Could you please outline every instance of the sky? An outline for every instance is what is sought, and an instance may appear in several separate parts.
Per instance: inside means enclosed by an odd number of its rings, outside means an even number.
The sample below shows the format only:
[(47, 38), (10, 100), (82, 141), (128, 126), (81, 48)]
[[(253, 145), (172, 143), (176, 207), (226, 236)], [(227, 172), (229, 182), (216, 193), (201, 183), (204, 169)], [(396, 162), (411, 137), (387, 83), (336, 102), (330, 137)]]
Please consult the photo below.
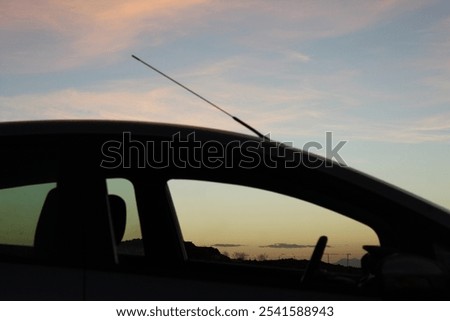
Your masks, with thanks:
[[(132, 53), (161, 70), (276, 140), (293, 143), (299, 149), (312, 140), (325, 145), (326, 132), (332, 132), (334, 146), (340, 141), (348, 141), (339, 152), (347, 165), (392, 183), (450, 209), (450, 171), (448, 167), (450, 152), (450, 3), (446, 1), (387, 0), (383, 1), (219, 1), (185, 0), (149, 1), (145, 0), (109, 1), (30, 0), (14, 1), (0, 0), (0, 121), (42, 119), (120, 119), (187, 124), (249, 133), (247, 129), (131, 58)], [(313, 150), (323, 156), (324, 150)]]

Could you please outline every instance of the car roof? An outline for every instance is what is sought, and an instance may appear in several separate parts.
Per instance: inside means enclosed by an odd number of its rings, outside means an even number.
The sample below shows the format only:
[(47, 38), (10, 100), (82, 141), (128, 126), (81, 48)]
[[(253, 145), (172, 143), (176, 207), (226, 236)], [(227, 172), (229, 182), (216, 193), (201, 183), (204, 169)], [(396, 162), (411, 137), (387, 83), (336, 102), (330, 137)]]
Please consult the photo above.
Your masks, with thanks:
[(31, 121), (22, 121), (0, 122), (0, 136), (25, 135), (29, 135), (40, 134), (44, 135), (73, 134), (108, 134), (121, 133), (125, 131), (131, 131), (135, 134), (154, 135), (162, 136), (167, 135), (171, 135), (175, 132), (190, 132), (194, 131), (207, 135), (208, 133), (216, 138), (222, 136), (231, 137), (241, 139), (250, 139), (258, 141), (263, 141), (260, 137), (254, 136), (228, 131), (203, 127), (175, 124), (151, 122), (139, 121), (111, 120), (35, 120)]

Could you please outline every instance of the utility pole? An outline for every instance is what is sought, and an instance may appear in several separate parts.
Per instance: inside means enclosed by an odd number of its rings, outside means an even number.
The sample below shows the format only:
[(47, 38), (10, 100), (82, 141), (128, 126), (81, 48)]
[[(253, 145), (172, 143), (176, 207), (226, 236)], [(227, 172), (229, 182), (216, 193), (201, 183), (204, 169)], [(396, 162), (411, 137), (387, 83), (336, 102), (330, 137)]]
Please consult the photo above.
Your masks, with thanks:
[(351, 254), (352, 253), (346, 253), (347, 261), (347, 267), (349, 267), (349, 258)]
[(327, 263), (330, 264), (330, 255), (338, 255), (338, 253), (325, 253), (325, 254), (327, 257)]

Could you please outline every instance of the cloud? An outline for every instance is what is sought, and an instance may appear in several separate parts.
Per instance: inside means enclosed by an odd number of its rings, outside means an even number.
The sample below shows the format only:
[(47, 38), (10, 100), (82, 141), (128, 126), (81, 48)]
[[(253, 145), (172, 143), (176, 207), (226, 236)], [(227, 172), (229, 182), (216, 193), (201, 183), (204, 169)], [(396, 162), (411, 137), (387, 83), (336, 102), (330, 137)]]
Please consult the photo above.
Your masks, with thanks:
[(300, 42), (341, 36), (363, 30), (382, 22), (391, 20), (410, 11), (418, 10), (427, 4), (419, 0), (410, 1), (406, 0), (374, 1), (365, 1), (349, 0), (340, 2), (320, 1), (285, 2), (281, 3), (270, 1), (246, 1), (244, 6), (240, 6), (233, 21), (236, 25), (240, 17), (238, 13), (244, 11), (248, 17), (249, 23), (241, 33), (241, 43), (260, 46), (264, 48), (273, 48), (274, 45), (289, 42)]
[[(280, 243), (277, 243), (268, 245), (262, 246), (259, 247), (261, 248), (274, 248), (281, 249), (279, 248), (286, 249), (290, 249), (309, 248), (315, 248), (315, 245), (308, 245), (298, 244)], [(328, 245), (327, 247), (329, 247)]]
[(427, 105), (435, 105), (439, 104), (447, 106), (450, 102), (450, 96), (449, 94), (450, 88), (450, 17), (442, 20), (437, 20), (435, 24), (426, 30), (423, 37), (424, 48), (422, 54), (418, 57), (408, 60), (409, 68), (420, 71), (422, 76), (418, 79), (423, 89), (427, 94), (423, 99)]
[(142, 83), (135, 81), (125, 81), (98, 87), (92, 91), (76, 89), (66, 89), (43, 93), (25, 94), (9, 96), (0, 96), (0, 120), (5, 121), (34, 120), (47, 119), (104, 119), (144, 121), (182, 124), (225, 129), (240, 132), (248, 132), (228, 117), (219, 113), (213, 108), (184, 93), (174, 86), (165, 87), (149, 90), (142, 89)]
[[(249, 134), (248, 130), (217, 110), (176, 86), (169, 84), (167, 86), (149, 90), (150, 85), (136, 80), (125, 80), (103, 84), (90, 90), (73, 88), (40, 93), (0, 96), (0, 118), (4, 121), (43, 119), (117, 119), (176, 123), (230, 130)], [(310, 90), (269, 89), (255, 85), (231, 83), (227, 80), (221, 80), (215, 85), (193, 82), (192, 88), (202, 88), (200, 93), (217, 104), (264, 133), (274, 133), (273, 138), (277, 139), (282, 133), (288, 136), (312, 133), (324, 134), (319, 132), (317, 124), (330, 117), (326, 110), (320, 110), (315, 107), (323, 97), (321, 92)], [(303, 124), (299, 130), (298, 123)]]
[[(225, 40), (228, 46), (241, 46), (279, 51), (288, 42), (339, 36), (360, 30), (381, 21), (395, 17), (406, 10), (414, 10), (424, 5), (422, 1), (393, 1), (371, 2), (349, 1), (331, 3), (327, 1), (285, 2), (281, 4), (270, 1), (237, 1), (211, 2), (204, 0), (176, 0), (158, 1), (136, 0), (63, 1), (49, 0), (37, 1), (26, 0), (3, 3), (0, 12), (1, 67), (4, 72), (18, 73), (31, 72), (49, 72), (69, 69), (96, 62), (103, 64), (118, 60), (123, 51), (133, 52), (132, 48), (151, 48), (186, 36), (195, 31), (207, 31), (218, 36), (227, 34)], [(291, 49), (290, 58), (306, 63), (311, 59), (309, 55)]]
[(288, 60), (295, 61), (299, 61), (305, 63), (310, 61), (311, 59), (311, 57), (303, 53), (295, 51), (287, 51), (285, 54)]
[[(311, 89), (295, 90), (244, 84), (234, 84), (226, 80), (218, 81), (217, 88), (210, 87), (209, 83), (198, 84), (198, 88), (204, 88), (208, 98), (264, 133), (271, 133), (272, 138), (278, 140), (294, 140), (304, 141), (303, 137), (322, 139), (326, 131), (332, 131), (342, 139), (353, 141), (371, 141), (397, 143), (448, 142), (450, 135), (450, 112), (430, 111), (427, 116), (416, 115), (375, 119), (356, 114), (354, 109), (344, 109), (349, 104), (345, 97), (339, 98), (332, 93)], [(117, 119), (174, 123), (223, 129), (246, 133), (250, 133), (227, 116), (182, 90), (170, 84), (164, 87), (149, 90), (148, 84), (135, 80), (121, 80), (100, 85), (90, 90), (74, 89), (55, 90), (51, 92), (5, 96), (0, 96), (0, 119), (4, 121), (43, 119)], [(335, 106), (328, 106), (330, 100)]]
[(342, 136), (349, 140), (362, 141), (369, 141), (395, 143), (406, 143), (411, 144), (431, 142), (450, 142), (450, 113), (446, 112), (437, 112), (433, 115), (429, 116), (417, 116), (413, 118), (405, 119), (400, 119), (380, 120), (376, 121), (352, 117), (338, 121), (339, 125), (333, 127)]
[(210, 245), (213, 247), (240, 247), (244, 245), (239, 244), (225, 244), (219, 243), (217, 244)]
[(178, 37), (183, 34), (183, 24), (195, 25), (195, 20), (190, 20), (191, 15), (185, 12), (205, 1), (199, 0), (145, 1), (147, 0), (113, 1), (76, 2), (70, 1), (29, 1), (10, 2), (3, 7), (0, 22), (3, 31), (0, 35), (2, 42), (2, 70), (9, 72), (49, 72), (77, 67), (102, 58), (101, 62), (111, 61), (117, 58), (115, 54), (124, 50), (128, 50), (137, 43), (140, 37), (144, 32), (154, 45), (171, 38), (167, 31)]
[[(162, 101), (166, 94), (164, 89), (160, 89), (149, 92), (139, 93), (140, 94), (124, 91), (102, 91), (92, 92), (73, 89), (66, 89), (48, 93), (32, 94), (28, 94), (6, 97), (0, 97), (0, 118), (4, 120), (49, 119), (86, 118), (116, 118), (123, 119), (138, 118), (144, 115), (150, 116), (160, 114), (164, 104)], [(131, 118), (126, 106), (133, 105), (133, 112)], [(147, 102), (157, 102), (153, 104)]]

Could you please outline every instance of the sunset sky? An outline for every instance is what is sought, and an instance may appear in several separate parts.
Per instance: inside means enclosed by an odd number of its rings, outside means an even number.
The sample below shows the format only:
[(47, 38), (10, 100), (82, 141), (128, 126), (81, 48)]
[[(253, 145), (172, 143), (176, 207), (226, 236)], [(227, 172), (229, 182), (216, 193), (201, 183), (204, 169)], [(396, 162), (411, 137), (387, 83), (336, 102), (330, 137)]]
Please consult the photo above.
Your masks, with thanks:
[(235, 1), (172, 0), (164, 1), (133, 0), (83, 1), (55, 0), (28, 0), (14, 1), (0, 0), (0, 121), (39, 119), (125, 119), (189, 124), (248, 133), (246, 129), (131, 58), (132, 53), (160, 69), (276, 140), (290, 142), (300, 148), (310, 140), (325, 144), (325, 132), (332, 131), (334, 144), (341, 140), (349, 141), (339, 152), (348, 165), (388, 181), (450, 209), (450, 3), (446, 1), (387, 0), (383, 1)]

